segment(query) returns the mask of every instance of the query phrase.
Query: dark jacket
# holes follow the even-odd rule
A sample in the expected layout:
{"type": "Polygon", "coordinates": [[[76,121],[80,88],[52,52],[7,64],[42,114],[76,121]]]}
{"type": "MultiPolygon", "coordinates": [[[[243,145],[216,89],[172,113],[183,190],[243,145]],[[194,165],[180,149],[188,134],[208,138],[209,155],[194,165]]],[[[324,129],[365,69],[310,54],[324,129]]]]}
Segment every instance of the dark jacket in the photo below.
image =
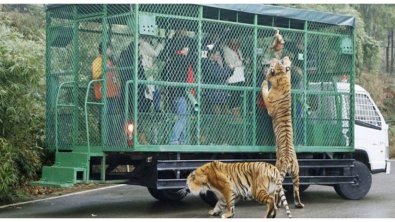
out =
{"type": "MultiPolygon", "coordinates": [[[[203,79],[205,84],[224,85],[226,85],[226,81],[228,78],[232,73],[230,68],[224,64],[224,68],[221,67],[216,61],[212,61],[208,59],[209,60],[202,60],[204,61],[203,66],[204,75],[203,79]]],[[[208,103],[216,104],[225,103],[227,99],[227,91],[222,89],[206,89],[204,92],[204,97],[208,103]]]]}
{"type": "MultiPolygon", "coordinates": [[[[120,58],[119,67],[126,68],[120,71],[121,93],[121,103],[123,106],[125,102],[126,90],[126,82],[129,80],[133,80],[134,72],[134,60],[133,56],[134,54],[133,47],[129,47],[121,53],[120,58]]],[[[144,94],[145,89],[146,91],[146,86],[143,84],[139,84],[137,93],[138,97],[138,110],[144,112],[149,108],[149,104],[147,104],[144,94]]],[[[145,80],[145,75],[140,56],[138,59],[138,80],[145,80]]],[[[129,100],[130,110],[133,100],[133,86],[132,82],[129,86],[129,100]]]]}
{"type": "MultiPolygon", "coordinates": [[[[189,56],[186,56],[182,54],[178,54],[171,56],[171,57],[166,65],[165,69],[166,71],[162,74],[166,76],[164,76],[164,80],[170,82],[174,82],[187,83],[188,71],[188,66],[190,63],[189,59],[190,60],[189,56]]],[[[167,94],[170,100],[174,100],[174,98],[182,96],[186,96],[186,88],[184,87],[170,86],[167,89],[167,94]]]]}

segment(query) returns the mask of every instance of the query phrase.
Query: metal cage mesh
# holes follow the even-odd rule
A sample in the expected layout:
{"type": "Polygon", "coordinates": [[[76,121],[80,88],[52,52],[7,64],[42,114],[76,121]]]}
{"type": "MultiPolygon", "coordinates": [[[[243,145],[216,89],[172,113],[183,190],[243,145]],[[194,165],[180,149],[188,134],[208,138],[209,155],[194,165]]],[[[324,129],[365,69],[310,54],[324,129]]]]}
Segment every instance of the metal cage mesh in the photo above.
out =
{"type": "Polygon", "coordinates": [[[47,139],[48,146],[69,149],[76,146],[100,146],[103,150],[126,151],[142,147],[148,151],[166,145],[188,145],[213,147],[213,149],[226,150],[217,147],[245,147],[245,151],[252,147],[265,147],[272,150],[275,143],[270,117],[260,101],[260,87],[273,53],[267,49],[273,43],[274,27],[279,29],[286,43],[281,56],[289,56],[292,62],[292,114],[294,130],[294,140],[296,147],[350,147],[353,143],[344,135],[353,130],[350,121],[352,112],[345,104],[353,99],[349,87],[340,93],[336,83],[345,75],[353,84],[353,52],[342,50],[341,46],[352,48],[347,39],[353,39],[353,28],[260,15],[195,5],[176,4],[110,5],[89,5],[61,6],[47,11],[47,139]],[[93,70],[96,66],[101,68],[101,77],[95,78],[93,70]],[[133,136],[128,133],[127,124],[133,124],[133,136]],[[94,63],[100,54],[102,59],[94,63]],[[241,77],[235,77],[235,69],[241,77]],[[99,87],[101,98],[97,98],[99,87]]]}

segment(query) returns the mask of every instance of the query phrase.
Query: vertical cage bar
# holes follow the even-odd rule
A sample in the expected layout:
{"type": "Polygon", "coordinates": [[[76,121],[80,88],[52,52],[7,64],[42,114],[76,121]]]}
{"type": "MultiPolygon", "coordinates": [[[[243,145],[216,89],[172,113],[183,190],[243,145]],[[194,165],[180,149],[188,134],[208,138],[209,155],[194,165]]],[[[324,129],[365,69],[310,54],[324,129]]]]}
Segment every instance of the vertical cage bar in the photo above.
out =
{"type": "Polygon", "coordinates": [[[137,141],[138,125],[138,109],[137,111],[138,105],[138,97],[137,99],[138,93],[138,63],[138,45],[139,33],[138,29],[139,19],[139,4],[135,4],[133,13],[134,17],[134,28],[133,26],[134,34],[134,56],[133,54],[134,60],[134,65],[133,86],[133,123],[135,127],[134,126],[133,139],[133,146],[135,146],[137,141]]]}
{"type": "Polygon", "coordinates": [[[303,111],[302,115],[303,132],[299,132],[299,133],[303,133],[303,139],[302,144],[305,145],[307,144],[307,130],[306,130],[308,126],[307,123],[307,115],[308,113],[306,108],[307,100],[307,95],[306,93],[308,81],[307,83],[307,73],[306,75],[307,69],[307,58],[308,60],[307,54],[308,34],[308,23],[306,20],[304,23],[304,35],[303,64],[303,85],[302,89],[303,93],[303,104],[301,104],[303,111]]]}
{"type": "Polygon", "coordinates": [[[350,142],[349,146],[354,147],[355,143],[354,139],[355,129],[355,80],[356,70],[355,63],[356,55],[355,57],[356,48],[355,44],[356,34],[355,28],[352,29],[353,43],[352,66],[350,81],[350,124],[349,128],[350,134],[350,142]]]}
{"type": "Polygon", "coordinates": [[[79,30],[78,31],[79,23],[77,19],[76,20],[77,14],[77,8],[75,5],[73,8],[74,25],[73,23],[73,41],[74,45],[73,54],[73,73],[74,77],[73,94],[73,101],[75,105],[73,109],[73,143],[72,141],[73,146],[76,146],[77,144],[79,132],[78,127],[79,129],[79,116],[78,101],[79,79],[78,75],[79,65],[79,30]]]}
{"type": "MultiPolygon", "coordinates": [[[[102,137],[102,141],[104,141],[104,146],[108,146],[108,140],[107,142],[108,137],[105,135],[108,135],[107,124],[108,120],[106,115],[107,113],[107,83],[106,85],[107,79],[107,73],[106,75],[107,69],[107,48],[108,40],[107,19],[107,5],[103,5],[102,27],[102,65],[102,77],[103,81],[101,95],[101,100],[105,102],[104,103],[101,114],[101,118],[102,124],[101,123],[102,131],[101,129],[102,137]]],[[[89,147],[88,152],[89,153],[90,152],[90,148],[89,147]]]]}
{"type": "MultiPolygon", "coordinates": [[[[53,99],[51,99],[49,103],[48,98],[53,98],[54,92],[51,92],[51,89],[53,89],[53,85],[49,86],[48,87],[48,83],[55,84],[52,80],[53,79],[54,79],[51,74],[50,66],[51,62],[51,56],[50,43],[49,45],[48,41],[45,46],[46,50],[46,58],[45,56],[46,64],[45,70],[46,74],[46,81],[47,85],[46,90],[47,99],[46,108],[46,132],[47,138],[46,136],[47,145],[51,144],[51,140],[55,135],[55,148],[57,153],[58,151],[58,142],[56,136],[56,130],[54,135],[53,136],[51,131],[52,127],[55,128],[53,116],[53,112],[54,106],[53,99]]],[[[50,14],[51,14],[48,10],[46,13],[46,40],[50,39],[50,30],[49,28],[51,24],[51,18],[50,14]]]]}
{"type": "MultiPolygon", "coordinates": [[[[201,91],[202,93],[201,84],[201,79],[202,71],[201,67],[202,63],[201,64],[202,56],[202,29],[203,7],[203,6],[199,6],[199,10],[198,19],[199,17],[198,24],[198,54],[197,75],[198,79],[197,80],[198,84],[197,91],[197,100],[200,107],[201,101],[201,91]]],[[[201,109],[199,108],[197,112],[197,145],[200,145],[201,131],[201,109]]]]}
{"type": "MultiPolygon", "coordinates": [[[[257,80],[257,50],[258,26],[258,16],[256,13],[254,16],[254,37],[253,60],[253,85],[252,85],[254,90],[252,92],[252,97],[254,102],[256,103],[257,99],[257,94],[255,89],[257,80]]],[[[253,134],[252,139],[253,137],[252,144],[254,146],[256,146],[256,139],[257,133],[256,135],[257,125],[257,116],[256,109],[257,109],[256,105],[253,105],[252,108],[252,114],[253,112],[252,119],[252,132],[253,134]]]]}

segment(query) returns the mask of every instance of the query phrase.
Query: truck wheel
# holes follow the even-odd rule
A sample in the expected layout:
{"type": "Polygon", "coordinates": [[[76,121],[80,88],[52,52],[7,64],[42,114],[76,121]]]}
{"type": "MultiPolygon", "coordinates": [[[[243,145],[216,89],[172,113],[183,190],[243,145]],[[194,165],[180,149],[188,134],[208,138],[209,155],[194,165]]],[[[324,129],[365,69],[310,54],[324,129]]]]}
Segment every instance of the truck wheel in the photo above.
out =
{"type": "Polygon", "coordinates": [[[161,192],[158,192],[160,191],[154,188],[148,188],[148,190],[152,197],[153,197],[158,200],[163,200],[165,199],[161,192]]]}
{"type": "Polygon", "coordinates": [[[369,191],[371,187],[372,182],[372,178],[371,173],[366,165],[359,161],[354,161],[354,168],[351,169],[351,175],[356,177],[355,178],[352,184],[338,184],[334,185],[334,188],[337,194],[343,198],[351,200],[358,200],[364,197],[369,191]]]}
{"type": "Polygon", "coordinates": [[[182,189],[170,189],[158,190],[154,188],[148,188],[149,193],[156,199],[162,201],[178,201],[183,199],[187,194],[186,192],[177,192],[182,189]]]}
{"type": "MultiPolygon", "coordinates": [[[[291,192],[292,194],[293,190],[293,185],[283,185],[284,190],[288,191],[286,192],[291,192]]],[[[310,185],[299,185],[299,191],[300,193],[306,190],[310,185]]]]}
{"type": "Polygon", "coordinates": [[[201,199],[207,204],[213,207],[215,206],[218,200],[215,194],[211,191],[207,191],[206,193],[201,193],[199,194],[201,199]]]}

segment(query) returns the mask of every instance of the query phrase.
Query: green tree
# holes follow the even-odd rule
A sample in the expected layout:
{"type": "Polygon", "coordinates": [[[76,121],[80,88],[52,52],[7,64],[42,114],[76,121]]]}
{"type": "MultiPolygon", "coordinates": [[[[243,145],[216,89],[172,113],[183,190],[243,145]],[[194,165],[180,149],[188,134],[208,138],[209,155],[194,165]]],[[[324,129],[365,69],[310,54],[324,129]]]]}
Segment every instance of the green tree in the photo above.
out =
{"type": "Polygon", "coordinates": [[[22,189],[28,181],[33,179],[41,168],[41,157],[44,138],[45,110],[45,76],[45,64],[44,60],[45,48],[45,41],[41,39],[35,39],[24,35],[12,24],[16,24],[8,17],[1,13],[0,26],[0,162],[2,163],[0,169],[0,201],[9,201],[22,196],[24,193],[22,189]]]}

